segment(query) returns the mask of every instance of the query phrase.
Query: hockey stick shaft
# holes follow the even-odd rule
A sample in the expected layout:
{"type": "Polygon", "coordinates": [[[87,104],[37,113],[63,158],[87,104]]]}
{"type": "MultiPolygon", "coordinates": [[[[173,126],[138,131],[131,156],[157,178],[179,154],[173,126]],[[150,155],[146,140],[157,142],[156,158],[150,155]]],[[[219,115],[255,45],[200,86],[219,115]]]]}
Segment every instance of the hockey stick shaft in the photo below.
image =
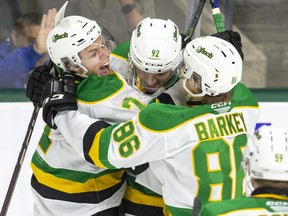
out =
{"type": "Polygon", "coordinates": [[[200,212],[201,208],[201,202],[199,198],[197,197],[194,198],[193,207],[193,216],[198,216],[200,212]]]}
{"type": "Polygon", "coordinates": [[[225,30],[224,22],[223,19],[219,6],[218,0],[210,0],[210,2],[212,9],[213,16],[215,24],[217,31],[218,32],[224,32],[225,30]]]}
{"type": "Polygon", "coordinates": [[[201,15],[205,4],[206,0],[199,0],[199,2],[191,19],[189,23],[188,27],[186,31],[186,35],[188,35],[191,39],[192,37],[194,32],[201,15]]]}
{"type": "Polygon", "coordinates": [[[34,108],[28,127],[28,129],[25,136],[24,141],[22,145],[20,153],[19,153],[17,162],[13,172],[11,180],[5,197],[3,205],[1,211],[1,216],[5,216],[9,207],[10,203],[19,175],[27,150],[28,145],[34,128],[40,108],[39,105],[35,105],[34,108]]]}

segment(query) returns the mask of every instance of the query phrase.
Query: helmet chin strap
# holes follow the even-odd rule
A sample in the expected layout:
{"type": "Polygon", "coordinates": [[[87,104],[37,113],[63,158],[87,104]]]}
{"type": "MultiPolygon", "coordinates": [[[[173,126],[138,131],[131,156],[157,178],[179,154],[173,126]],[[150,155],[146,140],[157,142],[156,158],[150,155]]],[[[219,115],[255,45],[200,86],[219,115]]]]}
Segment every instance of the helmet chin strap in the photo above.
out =
{"type": "Polygon", "coordinates": [[[134,83],[135,85],[140,91],[145,93],[145,90],[144,89],[141,85],[141,81],[139,77],[135,74],[134,76],[135,82],[134,83]]]}

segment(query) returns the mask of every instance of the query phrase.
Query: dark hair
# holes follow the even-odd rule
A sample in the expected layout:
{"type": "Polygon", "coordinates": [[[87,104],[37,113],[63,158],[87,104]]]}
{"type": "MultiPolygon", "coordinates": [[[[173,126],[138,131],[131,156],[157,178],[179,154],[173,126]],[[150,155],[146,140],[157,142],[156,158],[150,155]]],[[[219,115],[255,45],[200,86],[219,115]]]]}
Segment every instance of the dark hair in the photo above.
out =
{"type": "Polygon", "coordinates": [[[253,177],[252,181],[254,181],[253,185],[256,189],[257,186],[257,188],[264,187],[269,187],[283,189],[288,189],[288,181],[276,181],[270,180],[258,179],[254,179],[253,177]],[[255,186],[254,184],[256,184],[256,187],[255,186]]]}
{"type": "Polygon", "coordinates": [[[26,26],[35,25],[40,25],[42,17],[40,13],[35,12],[31,12],[22,15],[17,18],[14,24],[14,29],[16,32],[21,34],[26,26]]]}
{"type": "Polygon", "coordinates": [[[205,104],[211,104],[223,102],[229,102],[231,100],[232,96],[232,92],[230,90],[229,92],[222,94],[221,94],[217,96],[213,96],[205,95],[202,100],[202,103],[205,104]]]}

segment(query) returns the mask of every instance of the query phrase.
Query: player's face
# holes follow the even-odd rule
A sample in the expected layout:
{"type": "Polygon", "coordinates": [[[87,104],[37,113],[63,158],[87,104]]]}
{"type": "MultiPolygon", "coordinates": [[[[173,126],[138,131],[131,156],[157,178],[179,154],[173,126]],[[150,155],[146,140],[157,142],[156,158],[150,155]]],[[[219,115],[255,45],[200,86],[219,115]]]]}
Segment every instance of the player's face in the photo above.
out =
{"type": "Polygon", "coordinates": [[[201,87],[201,78],[198,74],[194,73],[193,73],[191,77],[191,78],[186,81],[186,88],[190,90],[193,94],[200,94],[202,92],[201,87]]]}
{"type": "Polygon", "coordinates": [[[153,74],[141,71],[136,67],[135,66],[136,82],[136,86],[142,91],[146,93],[153,93],[156,91],[165,84],[172,75],[172,71],[170,70],[166,72],[158,74],[153,74]]]}
{"type": "Polygon", "coordinates": [[[79,55],[82,61],[83,66],[90,72],[88,73],[95,73],[99,75],[100,76],[104,76],[109,74],[110,73],[109,66],[109,57],[110,53],[108,48],[105,45],[105,41],[102,37],[98,37],[95,42],[80,52],[79,55]]]}

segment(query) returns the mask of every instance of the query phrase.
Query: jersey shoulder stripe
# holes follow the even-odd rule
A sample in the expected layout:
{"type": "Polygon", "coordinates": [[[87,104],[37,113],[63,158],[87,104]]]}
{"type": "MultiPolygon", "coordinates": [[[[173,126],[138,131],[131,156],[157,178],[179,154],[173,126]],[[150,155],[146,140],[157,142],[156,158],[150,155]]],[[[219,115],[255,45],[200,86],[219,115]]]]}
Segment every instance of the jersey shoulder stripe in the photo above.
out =
{"type": "Polygon", "coordinates": [[[233,107],[238,106],[244,106],[259,107],[258,102],[253,94],[244,84],[240,83],[233,88],[232,93],[232,105],[233,107]]]}
{"type": "MultiPolygon", "coordinates": [[[[140,112],[138,116],[139,124],[146,129],[161,132],[161,131],[170,130],[173,128],[178,127],[186,122],[196,118],[201,118],[206,115],[215,114],[219,114],[218,110],[217,112],[218,107],[211,104],[200,105],[191,107],[178,106],[163,104],[156,103],[152,103],[147,106],[142,110],[140,112]],[[165,122],[165,124],[162,123],[165,122]]],[[[243,107],[246,109],[259,109],[258,103],[253,95],[245,85],[241,84],[232,90],[232,98],[231,102],[227,103],[226,107],[230,110],[243,107]]]]}
{"type": "Polygon", "coordinates": [[[95,74],[93,74],[83,80],[79,85],[77,89],[77,99],[79,102],[88,103],[96,103],[106,99],[112,97],[123,89],[125,85],[126,85],[124,80],[119,78],[119,76],[115,73],[113,73],[106,76],[100,77],[99,77],[95,74]]]}
{"type": "Polygon", "coordinates": [[[183,124],[187,121],[195,118],[199,118],[206,114],[209,114],[213,112],[210,105],[203,105],[192,107],[179,106],[157,103],[151,103],[143,109],[140,112],[138,116],[139,124],[144,128],[159,132],[165,132],[166,130],[170,130],[183,124]],[[165,124],[162,123],[165,122],[165,124]]]}
{"type": "Polygon", "coordinates": [[[112,51],[112,55],[120,56],[121,57],[127,59],[128,57],[128,55],[130,47],[130,41],[126,41],[120,44],[112,51]]]}

